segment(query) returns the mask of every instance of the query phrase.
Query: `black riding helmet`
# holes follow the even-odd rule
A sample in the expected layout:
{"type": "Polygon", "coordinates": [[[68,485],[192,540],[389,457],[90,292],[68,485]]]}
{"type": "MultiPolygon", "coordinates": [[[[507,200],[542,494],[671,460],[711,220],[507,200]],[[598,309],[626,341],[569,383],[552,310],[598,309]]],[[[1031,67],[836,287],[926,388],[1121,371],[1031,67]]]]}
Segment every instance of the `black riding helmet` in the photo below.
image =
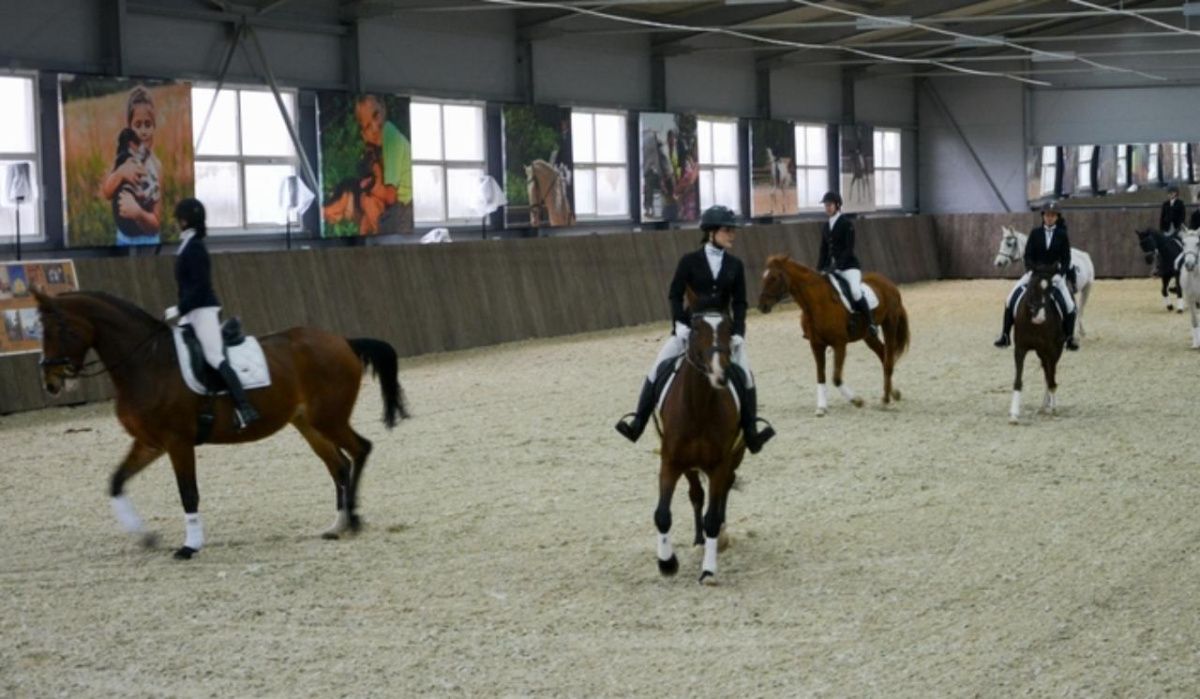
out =
{"type": "Polygon", "coordinates": [[[728,207],[721,205],[714,205],[705,210],[702,215],[700,225],[701,230],[707,232],[724,227],[729,227],[736,228],[740,226],[735,213],[728,207]]]}
{"type": "Polygon", "coordinates": [[[823,196],[820,202],[822,204],[833,202],[839,209],[843,206],[843,199],[839,193],[832,191],[827,191],[823,196]]]}
{"type": "Polygon", "coordinates": [[[197,236],[206,236],[206,213],[203,204],[195,198],[184,198],[177,203],[174,213],[176,219],[182,222],[183,228],[191,228],[195,230],[197,236]]]}

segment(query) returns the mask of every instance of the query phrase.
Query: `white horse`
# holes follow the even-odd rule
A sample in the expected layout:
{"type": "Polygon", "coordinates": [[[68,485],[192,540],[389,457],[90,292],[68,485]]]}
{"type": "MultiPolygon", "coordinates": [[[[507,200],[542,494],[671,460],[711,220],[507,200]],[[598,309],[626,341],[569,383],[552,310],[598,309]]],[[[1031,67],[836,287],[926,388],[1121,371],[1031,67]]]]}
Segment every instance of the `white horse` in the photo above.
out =
{"type": "MultiPolygon", "coordinates": [[[[1075,291],[1077,311],[1076,322],[1078,336],[1085,337],[1083,321],[1084,309],[1088,299],[1095,276],[1094,266],[1087,252],[1071,247],[1071,263],[1076,275],[1076,287],[1075,291]]],[[[1005,267],[1012,263],[1023,259],[1027,236],[1007,226],[1002,226],[1003,233],[994,263],[998,267],[1005,267]]]]}
{"type": "Polygon", "coordinates": [[[791,171],[792,157],[776,156],[770,147],[766,147],[765,151],[769,162],[771,185],[772,212],[774,213],[776,206],[776,202],[781,202],[778,204],[780,212],[786,212],[786,199],[784,195],[785,191],[793,186],[794,182],[791,171]]]}
{"type": "Polygon", "coordinates": [[[1184,251],[1181,255],[1180,283],[1184,294],[1184,300],[1190,312],[1192,331],[1192,349],[1200,349],[1200,265],[1200,229],[1190,230],[1185,228],[1183,236],[1184,251]]]}

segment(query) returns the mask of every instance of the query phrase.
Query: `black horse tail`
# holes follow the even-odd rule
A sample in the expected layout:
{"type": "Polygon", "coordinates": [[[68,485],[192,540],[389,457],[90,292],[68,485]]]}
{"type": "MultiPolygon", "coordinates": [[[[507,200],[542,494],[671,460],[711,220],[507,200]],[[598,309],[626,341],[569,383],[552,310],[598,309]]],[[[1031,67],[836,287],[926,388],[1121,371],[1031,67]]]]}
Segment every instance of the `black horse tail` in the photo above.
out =
{"type": "Polygon", "coordinates": [[[371,368],[380,381],[383,400],[385,405],[384,422],[388,428],[393,428],[398,419],[408,418],[409,414],[407,410],[404,392],[398,380],[398,359],[395,349],[385,341],[369,338],[347,338],[349,345],[365,366],[371,368]]]}

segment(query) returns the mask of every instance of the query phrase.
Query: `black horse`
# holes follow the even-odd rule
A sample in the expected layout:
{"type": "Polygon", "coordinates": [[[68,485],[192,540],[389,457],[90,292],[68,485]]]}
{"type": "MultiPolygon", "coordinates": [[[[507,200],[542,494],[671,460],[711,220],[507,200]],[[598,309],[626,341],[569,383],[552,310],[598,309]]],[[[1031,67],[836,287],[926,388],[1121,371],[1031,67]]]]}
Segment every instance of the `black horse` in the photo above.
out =
{"type": "Polygon", "coordinates": [[[1161,279],[1161,293],[1167,311],[1173,310],[1168,294],[1172,290],[1178,298],[1177,311],[1182,314],[1184,307],[1182,297],[1182,288],[1179,282],[1179,269],[1176,262],[1183,251],[1183,243],[1179,237],[1167,235],[1152,229],[1136,231],[1139,241],[1139,247],[1144,252],[1146,263],[1154,263],[1157,257],[1154,274],[1161,279]]]}

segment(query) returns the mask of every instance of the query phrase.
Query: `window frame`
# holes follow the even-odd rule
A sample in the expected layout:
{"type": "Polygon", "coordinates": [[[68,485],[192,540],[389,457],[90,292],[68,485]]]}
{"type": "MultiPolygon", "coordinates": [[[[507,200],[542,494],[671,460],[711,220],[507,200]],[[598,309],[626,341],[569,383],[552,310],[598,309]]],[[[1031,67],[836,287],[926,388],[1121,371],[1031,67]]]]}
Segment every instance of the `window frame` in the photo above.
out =
{"type": "Polygon", "coordinates": [[[575,147],[574,140],[577,137],[572,123],[572,152],[573,156],[572,201],[577,221],[622,221],[631,220],[631,212],[629,202],[629,182],[630,172],[628,152],[628,137],[629,113],[623,110],[581,107],[571,109],[571,120],[577,115],[587,115],[592,122],[592,147],[593,159],[589,161],[581,161],[579,157],[579,149],[575,147]],[[623,198],[624,212],[617,214],[602,214],[598,212],[589,214],[581,214],[578,207],[579,175],[580,170],[591,170],[593,174],[593,198],[599,210],[599,180],[595,172],[600,168],[620,168],[623,172],[622,180],[625,187],[625,194],[623,198]],[[623,120],[622,137],[622,158],[620,162],[599,160],[598,155],[595,119],[597,115],[617,116],[623,120]]]}
{"type": "Polygon", "coordinates": [[[874,203],[876,210],[895,210],[904,208],[903,179],[902,128],[877,127],[873,130],[874,152],[873,160],[875,199],[874,203]],[[887,203],[882,200],[884,191],[882,175],[887,172],[896,172],[898,184],[898,200],[894,203],[887,203]],[[884,141],[888,135],[894,135],[896,139],[896,151],[898,162],[895,166],[883,163],[884,141]]]}
{"type": "MultiPolygon", "coordinates": [[[[33,72],[19,71],[0,71],[0,78],[11,78],[27,80],[30,84],[30,117],[32,125],[32,151],[0,151],[0,161],[31,162],[31,185],[35,195],[27,205],[33,209],[36,233],[30,232],[22,225],[21,242],[35,244],[47,242],[47,234],[45,226],[45,209],[44,164],[42,158],[41,107],[38,74],[33,72]]],[[[16,206],[3,206],[5,219],[14,221],[11,234],[0,232],[0,240],[6,245],[15,243],[17,239],[15,221],[11,219],[9,209],[18,210],[16,206]]],[[[0,186],[7,186],[7,167],[0,170],[0,186]]]]}
{"type": "Polygon", "coordinates": [[[799,200],[802,195],[799,185],[800,174],[803,170],[806,183],[810,174],[817,171],[822,172],[824,184],[820,189],[829,190],[830,157],[829,148],[829,128],[826,124],[797,122],[793,124],[796,147],[795,167],[797,172],[794,185],[797,189],[798,208],[799,212],[816,212],[823,211],[823,205],[815,199],[807,206],[799,204],[799,200]],[[813,165],[809,164],[807,148],[807,129],[819,129],[821,134],[821,143],[824,150],[824,165],[813,165]],[[804,145],[805,157],[803,163],[800,156],[802,142],[804,145]]]}
{"type": "Polygon", "coordinates": [[[474,100],[452,100],[429,97],[411,96],[409,102],[410,137],[414,144],[418,136],[415,132],[416,122],[412,117],[412,108],[417,105],[434,105],[438,107],[439,132],[441,136],[441,159],[418,158],[414,146],[410,165],[413,173],[413,218],[414,226],[461,226],[478,224],[482,217],[464,217],[450,218],[449,213],[449,201],[450,197],[448,169],[467,169],[475,166],[486,176],[490,174],[488,167],[487,114],[486,103],[474,100]],[[446,146],[447,132],[445,126],[445,109],[448,106],[477,108],[480,115],[480,141],[482,145],[482,160],[446,160],[446,146]],[[417,218],[417,200],[416,171],[418,166],[438,166],[442,172],[441,182],[442,192],[441,208],[442,218],[435,220],[417,218]]]}
{"type": "Polygon", "coordinates": [[[737,117],[707,116],[697,116],[697,151],[696,155],[697,173],[697,193],[701,211],[717,204],[716,171],[732,171],[734,181],[738,189],[731,209],[739,216],[743,215],[742,207],[743,185],[740,178],[740,173],[743,157],[740,146],[738,133],[739,121],[737,117]],[[713,125],[731,126],[734,130],[735,146],[735,164],[719,164],[714,161],[712,153],[714,141],[712,137],[713,125]],[[705,202],[704,191],[702,183],[705,172],[709,172],[713,183],[713,201],[705,202]],[[707,145],[700,142],[701,123],[708,123],[710,136],[707,145]]]}
{"type": "Polygon", "coordinates": [[[1056,195],[1057,185],[1058,155],[1059,150],[1057,146],[1041,146],[1040,187],[1039,195],[1043,197],[1048,196],[1052,197],[1056,195]]]}
{"type": "Polygon", "coordinates": [[[1129,186],[1129,146],[1126,144],[1121,144],[1117,146],[1116,161],[1116,188],[1121,191],[1129,186]]]}
{"type": "MultiPolygon", "coordinates": [[[[264,235],[277,233],[291,223],[292,213],[289,209],[285,213],[285,222],[248,223],[248,199],[246,195],[246,165],[291,165],[294,176],[302,176],[301,153],[293,149],[292,157],[251,155],[244,155],[244,138],[242,124],[242,102],[241,95],[244,91],[269,94],[274,102],[274,91],[269,87],[236,84],[232,85],[222,85],[218,93],[215,83],[193,82],[191,86],[193,93],[197,89],[214,90],[214,102],[222,92],[231,91],[235,94],[234,104],[238,154],[200,155],[198,142],[193,141],[193,181],[199,180],[195,169],[201,162],[224,163],[236,163],[238,172],[239,226],[209,226],[208,232],[216,237],[228,237],[242,235],[264,235]]],[[[295,88],[279,88],[280,93],[292,97],[292,127],[299,134],[300,90],[295,88]]],[[[194,137],[198,137],[201,124],[193,123],[194,137]]]]}

